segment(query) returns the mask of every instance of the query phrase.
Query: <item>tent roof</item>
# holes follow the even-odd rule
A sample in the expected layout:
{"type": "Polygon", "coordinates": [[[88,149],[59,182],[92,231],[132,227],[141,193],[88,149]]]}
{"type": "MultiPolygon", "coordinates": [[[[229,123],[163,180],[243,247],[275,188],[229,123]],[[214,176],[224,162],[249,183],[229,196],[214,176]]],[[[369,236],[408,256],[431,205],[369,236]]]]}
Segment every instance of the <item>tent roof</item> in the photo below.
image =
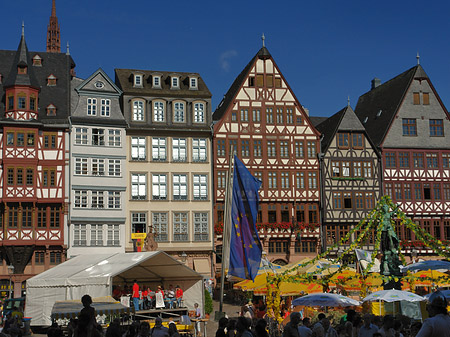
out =
{"type": "Polygon", "coordinates": [[[73,284],[79,284],[83,281],[90,284],[113,277],[119,277],[124,281],[132,282],[135,279],[140,281],[153,282],[164,280],[177,279],[202,279],[202,276],[162,251],[157,251],[153,252],[123,253],[90,255],[88,258],[82,254],[33,277],[27,280],[27,286],[55,286],[59,284],[64,285],[68,281],[73,284]]]}

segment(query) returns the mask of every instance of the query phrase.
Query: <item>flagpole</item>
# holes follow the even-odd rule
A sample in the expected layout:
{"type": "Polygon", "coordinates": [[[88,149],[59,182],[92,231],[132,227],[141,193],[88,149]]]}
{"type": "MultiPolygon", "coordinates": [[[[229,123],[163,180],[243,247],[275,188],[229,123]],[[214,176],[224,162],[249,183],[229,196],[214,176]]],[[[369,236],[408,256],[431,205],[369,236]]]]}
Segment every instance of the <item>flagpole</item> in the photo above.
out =
{"type": "Polygon", "coordinates": [[[227,175],[227,179],[225,199],[224,220],[223,232],[222,241],[222,263],[221,274],[220,295],[219,312],[223,314],[224,281],[225,277],[225,269],[229,268],[230,249],[229,244],[230,246],[231,226],[231,215],[232,201],[233,181],[232,177],[233,171],[233,165],[234,147],[232,144],[230,147],[229,160],[229,169],[227,175]]]}

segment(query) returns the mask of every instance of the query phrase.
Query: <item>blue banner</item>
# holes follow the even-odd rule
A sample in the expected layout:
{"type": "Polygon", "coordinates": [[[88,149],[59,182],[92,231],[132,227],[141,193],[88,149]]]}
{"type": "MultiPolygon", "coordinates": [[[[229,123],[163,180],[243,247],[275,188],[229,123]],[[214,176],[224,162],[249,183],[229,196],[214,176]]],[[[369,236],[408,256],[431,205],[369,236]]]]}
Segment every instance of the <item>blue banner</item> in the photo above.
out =
{"type": "Polygon", "coordinates": [[[256,227],[256,222],[258,211],[259,196],[258,193],[261,183],[258,179],[254,178],[242,162],[235,155],[234,160],[235,162],[233,180],[232,205],[231,213],[232,223],[230,245],[230,261],[228,274],[242,278],[254,280],[256,276],[261,262],[262,248],[258,233],[256,227]]]}

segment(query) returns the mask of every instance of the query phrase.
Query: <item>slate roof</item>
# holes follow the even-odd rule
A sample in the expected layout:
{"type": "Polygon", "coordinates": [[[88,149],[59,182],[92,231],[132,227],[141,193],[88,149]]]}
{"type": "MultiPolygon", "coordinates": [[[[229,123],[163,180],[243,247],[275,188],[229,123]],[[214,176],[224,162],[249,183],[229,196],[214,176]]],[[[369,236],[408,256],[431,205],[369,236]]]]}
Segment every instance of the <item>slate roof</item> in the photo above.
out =
{"type": "Polygon", "coordinates": [[[9,74],[4,84],[5,87],[9,86],[18,85],[32,86],[38,89],[39,85],[34,73],[33,68],[29,62],[28,57],[28,49],[25,40],[24,36],[22,35],[18,48],[13,61],[11,67],[9,74]],[[19,74],[17,70],[19,66],[22,67],[27,67],[27,74],[19,74]]]}
{"type": "MultiPolygon", "coordinates": [[[[70,111],[70,104],[69,97],[71,74],[71,68],[75,68],[75,64],[71,56],[61,53],[54,53],[27,51],[27,55],[24,59],[24,54],[16,51],[0,50],[0,71],[1,77],[4,81],[0,84],[0,122],[13,120],[4,118],[6,97],[4,87],[11,83],[10,78],[14,78],[14,75],[9,76],[12,71],[17,73],[17,68],[12,66],[16,64],[17,59],[27,60],[28,68],[28,73],[33,73],[36,81],[36,86],[40,88],[38,104],[38,121],[49,126],[56,126],[67,125],[70,111]],[[46,116],[46,109],[51,103],[57,108],[56,116],[46,116]],[[56,86],[47,86],[47,77],[53,74],[57,79],[56,86]],[[33,66],[32,59],[37,53],[42,60],[42,66],[33,66]]],[[[26,46],[24,37],[19,44],[19,52],[23,46],[22,43],[26,46]]],[[[17,121],[16,123],[24,124],[29,122],[17,121]]],[[[32,85],[35,80],[31,80],[32,85]]]]}
{"type": "Polygon", "coordinates": [[[321,123],[328,119],[328,117],[313,116],[309,116],[309,118],[313,125],[315,127],[321,123]]]}
{"type": "Polygon", "coordinates": [[[142,95],[157,96],[195,98],[211,98],[212,95],[199,73],[176,72],[129,69],[115,69],[115,84],[127,95],[134,95],[138,96],[142,95]],[[143,75],[143,87],[133,87],[133,75],[134,73],[143,75]],[[180,89],[171,89],[170,82],[170,77],[175,75],[180,76],[180,89]],[[198,77],[197,90],[189,89],[189,76],[193,76],[198,77]],[[154,75],[161,76],[161,88],[152,88],[152,79],[154,75]]]}
{"type": "Polygon", "coordinates": [[[376,146],[380,146],[399,108],[410,85],[414,78],[428,79],[428,77],[420,64],[411,68],[392,79],[371,90],[359,97],[355,110],[356,115],[363,124],[372,140],[376,146]]]}
{"type": "Polygon", "coordinates": [[[227,109],[238,92],[249,72],[255,62],[257,58],[263,59],[270,58],[271,55],[266,47],[262,47],[250,61],[246,66],[236,78],[218,106],[213,114],[213,121],[217,121],[221,120],[227,109]]]}

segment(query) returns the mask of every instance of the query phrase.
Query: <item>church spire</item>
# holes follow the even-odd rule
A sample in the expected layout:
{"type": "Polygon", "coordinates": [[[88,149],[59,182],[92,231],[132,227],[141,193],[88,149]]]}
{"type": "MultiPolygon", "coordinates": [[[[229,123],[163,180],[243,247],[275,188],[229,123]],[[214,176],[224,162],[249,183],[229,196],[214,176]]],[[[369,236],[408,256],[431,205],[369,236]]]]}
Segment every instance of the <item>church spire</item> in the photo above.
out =
{"type": "Polygon", "coordinates": [[[55,0],[52,0],[52,9],[48,27],[47,36],[47,52],[55,53],[59,53],[60,51],[60,29],[56,15],[56,11],[55,0]]]}

